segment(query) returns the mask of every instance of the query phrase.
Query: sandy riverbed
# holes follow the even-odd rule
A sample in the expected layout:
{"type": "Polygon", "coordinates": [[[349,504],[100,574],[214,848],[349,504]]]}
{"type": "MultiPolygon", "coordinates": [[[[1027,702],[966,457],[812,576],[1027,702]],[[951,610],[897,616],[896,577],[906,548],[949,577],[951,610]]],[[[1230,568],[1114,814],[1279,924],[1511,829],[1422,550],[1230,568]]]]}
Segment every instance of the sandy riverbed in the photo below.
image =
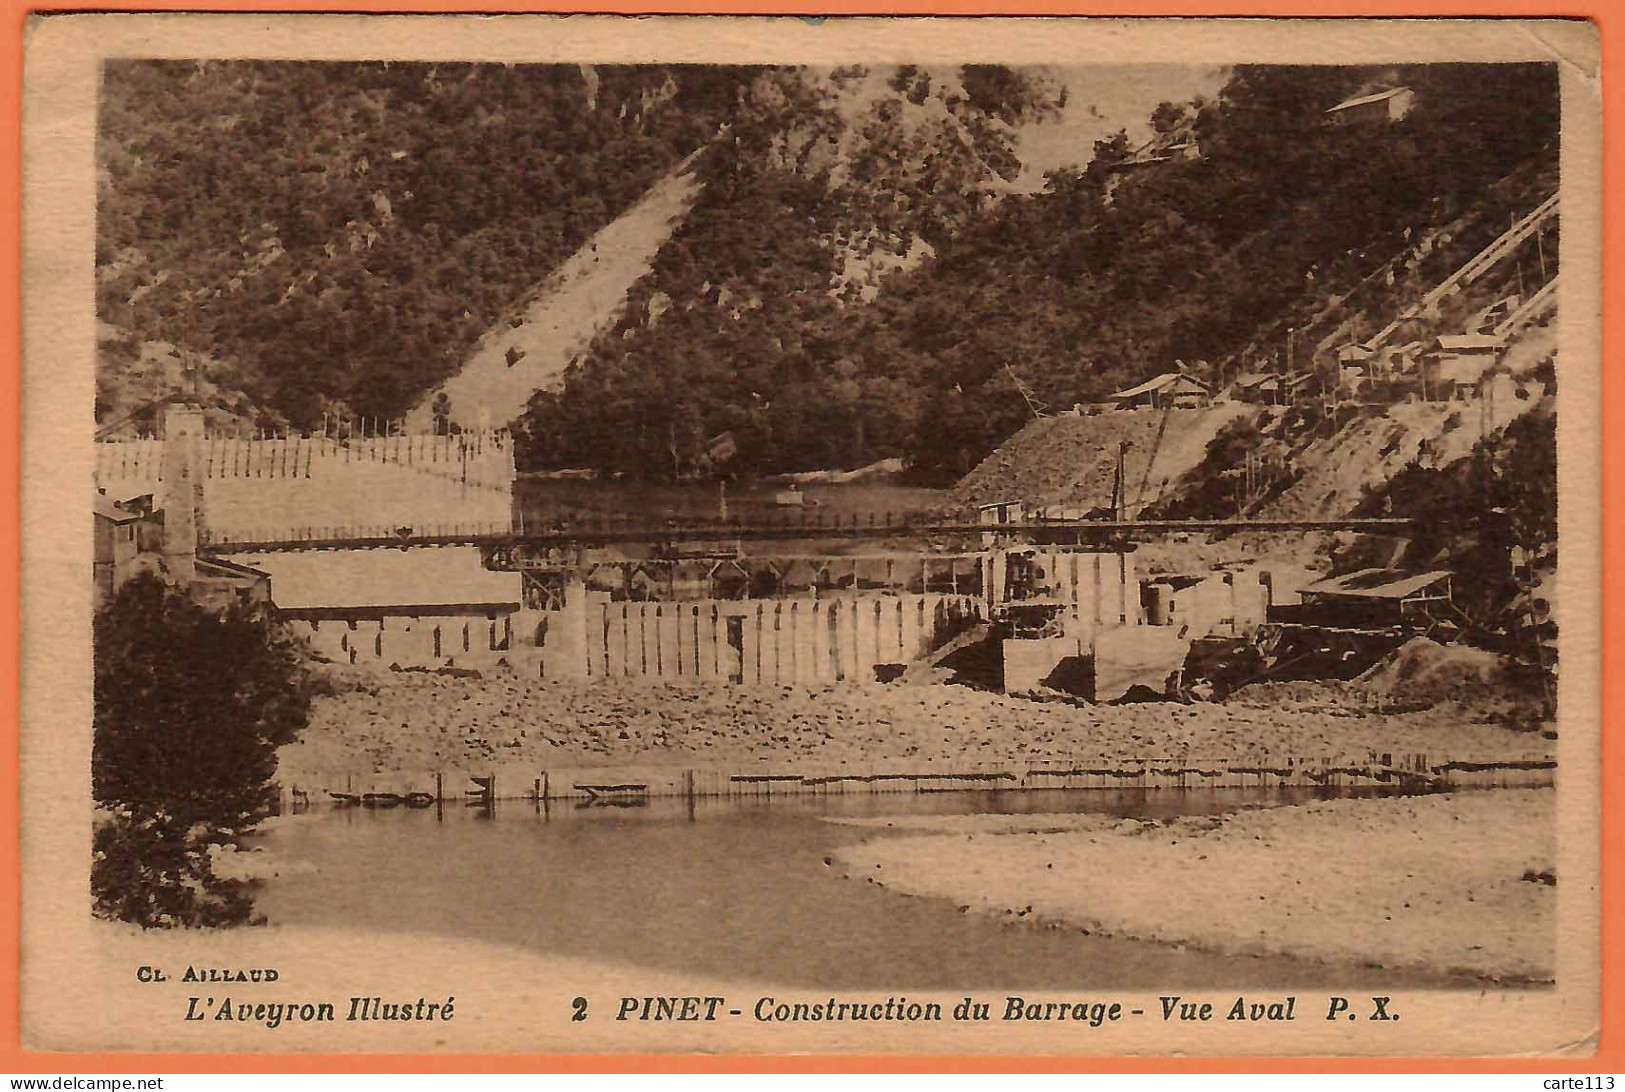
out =
{"type": "Polygon", "coordinates": [[[1392,799],[1349,799],[1160,822],[1081,815],[923,817],[836,821],[910,831],[869,840],[839,851],[844,868],[904,893],[949,898],[973,911],[1064,923],[1103,934],[1194,946],[1225,953],[1282,955],[1451,972],[1464,971],[1503,980],[1545,981],[1554,975],[1556,913],[1554,791],[1541,789],[1484,791],[1392,799]]]}
{"type": "Polygon", "coordinates": [[[853,769],[899,763],[914,769],[951,771],[993,764],[1091,763],[1142,758],[1261,762],[1299,756],[1361,759],[1373,754],[1425,754],[1443,760],[1487,761],[1551,757],[1556,744],[1538,735],[1480,722],[1455,705],[1408,713],[1368,713],[1313,698],[1189,705],[1158,703],[1116,707],[1041,703],[957,687],[862,684],[799,688],[652,685],[644,682],[549,683],[500,674],[474,679],[425,674],[330,669],[335,693],[316,699],[310,728],[281,754],[281,781],[321,789],[338,773],[360,778],[440,770],[453,774],[523,771],[525,781],[545,767],[631,765],[680,768],[784,767],[790,764],[853,769]]]}

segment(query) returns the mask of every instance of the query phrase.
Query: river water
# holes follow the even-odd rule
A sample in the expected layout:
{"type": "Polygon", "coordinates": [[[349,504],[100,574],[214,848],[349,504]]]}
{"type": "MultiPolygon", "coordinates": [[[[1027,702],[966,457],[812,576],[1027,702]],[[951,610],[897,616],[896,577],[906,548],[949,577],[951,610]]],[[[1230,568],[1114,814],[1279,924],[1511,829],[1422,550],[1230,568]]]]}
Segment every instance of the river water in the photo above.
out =
{"type": "MultiPolygon", "coordinates": [[[[308,862],[315,870],[273,879],[256,900],[273,923],[435,934],[514,945],[542,954],[585,958],[666,971],[815,988],[856,989],[1314,987],[1463,985],[1457,980],[1372,969],[1358,970],[1287,959],[1224,956],[965,913],[946,900],[905,896],[843,873],[830,856],[837,846],[888,833],[821,821],[821,816],[1086,812],[1141,817],[1218,813],[1240,807],[1301,802],[1310,790],[1093,791],[990,792],[706,802],[656,801],[632,809],[504,801],[492,815],[462,805],[419,811],[319,810],[279,822],[265,843],[285,862],[308,862]]],[[[1200,890],[1180,891],[1176,877],[1167,889],[1181,897],[1201,898],[1200,890]]],[[[1111,884],[1112,875],[1079,877],[1082,884],[1111,884]]]]}

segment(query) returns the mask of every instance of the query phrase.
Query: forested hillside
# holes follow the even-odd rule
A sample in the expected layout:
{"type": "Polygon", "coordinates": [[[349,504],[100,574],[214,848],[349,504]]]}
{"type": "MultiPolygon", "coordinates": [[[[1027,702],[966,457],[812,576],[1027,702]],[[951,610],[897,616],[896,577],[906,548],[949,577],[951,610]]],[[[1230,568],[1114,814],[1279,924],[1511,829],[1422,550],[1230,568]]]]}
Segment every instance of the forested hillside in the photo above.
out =
{"type": "Polygon", "coordinates": [[[105,409],[120,382],[119,362],[142,342],[165,341],[224,362],[236,386],[276,418],[305,428],[320,424],[324,413],[394,417],[455,369],[472,342],[593,233],[635,201],[665,170],[710,137],[756,69],[412,64],[138,61],[107,64],[99,136],[98,304],[108,330],[101,373],[105,409]]]}
{"type": "Polygon", "coordinates": [[[709,437],[730,430],[740,448],[729,469],[778,470],[849,466],[887,455],[910,453],[921,426],[917,363],[891,326],[891,285],[933,266],[931,256],[987,216],[1020,170],[1015,131],[1054,113],[1065,93],[1038,75],[976,65],[942,71],[853,67],[828,73],[780,72],[758,82],[733,124],[698,166],[707,188],[694,209],[635,290],[622,323],[600,336],[559,392],[539,393],[525,422],[532,462],[638,473],[681,473],[693,468],[709,437]]]}
{"type": "MultiPolygon", "coordinates": [[[[1237,67],[1213,99],[1158,106],[1147,130],[1197,153],[1147,159],[1126,132],[1077,150],[1078,167],[1052,172],[1040,193],[1020,192],[1020,133],[1064,107],[1068,90],[1046,73],[989,66],[816,69],[608,68],[472,65],[269,65],[216,62],[110,65],[102,134],[101,317],[134,342],[164,341],[211,356],[260,407],[300,427],[319,423],[324,411],[393,418],[438,388],[495,324],[511,320],[568,256],[691,152],[700,195],[623,304],[553,390],[540,391],[519,423],[526,464],[666,476],[706,471],[713,438],[731,434],[730,474],[852,466],[902,455],[923,478],[956,479],[1032,416],[1016,377],[1053,408],[1091,400],[1175,366],[1228,375],[1282,345],[1286,328],[1331,330],[1350,313],[1382,315],[1384,292],[1435,281],[1457,255],[1489,239],[1556,186],[1558,94],[1551,66],[1237,67]],[[1415,107],[1393,123],[1334,126],[1328,108],[1374,86],[1414,89],[1415,107]]],[[[125,351],[104,360],[103,380],[112,384],[125,351]]]]}
{"type": "MultiPolygon", "coordinates": [[[[1054,173],[1041,194],[1004,196],[924,237],[933,254],[885,278],[871,303],[830,291],[833,255],[821,241],[844,202],[822,177],[803,171],[721,169],[733,187],[716,186],[650,287],[685,302],[651,326],[635,316],[604,338],[561,395],[536,399],[529,422],[539,461],[617,469],[676,466],[706,436],[729,429],[741,447],[734,466],[774,470],[826,465],[855,466],[887,455],[905,455],[919,471],[956,478],[1031,416],[1006,364],[1052,406],[1089,401],[1184,362],[1239,365],[1266,332],[1304,325],[1392,259],[1413,235],[1467,218],[1469,236],[1452,240],[1454,252],[1488,240],[1539,199],[1536,175],[1555,186],[1558,108],[1556,77],[1550,66],[1431,66],[1408,69],[1238,67],[1216,101],[1160,107],[1153,122],[1161,132],[1187,131],[1201,157],[1129,168],[1127,138],[1099,142],[1084,169],[1054,173]],[[1375,81],[1416,87],[1417,107],[1392,125],[1335,127],[1325,110],[1375,81]]],[[[1424,280],[1446,271],[1443,252],[1402,274],[1424,280]]],[[[929,209],[928,196],[900,199],[902,207],[929,209]]]]}

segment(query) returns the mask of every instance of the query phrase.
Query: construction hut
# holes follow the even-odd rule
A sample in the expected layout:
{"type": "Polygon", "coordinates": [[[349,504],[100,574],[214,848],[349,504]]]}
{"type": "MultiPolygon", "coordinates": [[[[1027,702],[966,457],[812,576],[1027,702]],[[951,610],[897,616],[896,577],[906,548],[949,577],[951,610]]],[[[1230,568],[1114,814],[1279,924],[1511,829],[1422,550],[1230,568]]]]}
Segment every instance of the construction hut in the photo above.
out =
{"type": "Polygon", "coordinates": [[[1142,583],[1141,598],[1145,624],[1155,626],[1175,626],[1183,629],[1189,627],[1193,595],[1186,595],[1182,604],[1181,596],[1204,583],[1204,576],[1175,574],[1156,577],[1142,583]]]}
{"type": "Polygon", "coordinates": [[[98,491],[94,501],[95,532],[93,550],[94,606],[101,610],[130,578],[147,571],[174,585],[185,579],[185,590],[194,601],[210,611],[222,611],[235,605],[253,609],[267,605],[271,598],[270,575],[260,570],[220,559],[197,557],[189,559],[189,564],[173,572],[164,564],[163,545],[165,526],[164,511],[155,509],[153,495],[145,494],[117,501],[98,491]]]}
{"type": "Polygon", "coordinates": [[[1356,368],[1364,372],[1369,369],[1376,354],[1374,350],[1368,346],[1352,342],[1342,346],[1338,351],[1337,358],[1341,369],[1356,368]]]}
{"type": "Polygon", "coordinates": [[[1022,501],[1002,501],[978,505],[978,523],[989,530],[981,536],[984,546],[992,547],[1000,540],[995,529],[1012,523],[1019,524],[1025,520],[1025,507],[1022,501]]]}
{"type": "Polygon", "coordinates": [[[738,453],[738,443],[732,431],[724,431],[706,442],[704,453],[704,461],[707,465],[718,466],[731,460],[738,453]]]}
{"type": "Polygon", "coordinates": [[[1410,626],[1427,626],[1449,614],[1451,573],[1441,570],[1419,572],[1382,568],[1369,568],[1321,580],[1301,588],[1301,606],[1293,612],[1292,622],[1344,628],[1362,628],[1410,626]]]}
{"type": "Polygon", "coordinates": [[[1235,400],[1249,403],[1271,405],[1281,404],[1284,398],[1284,386],[1281,373],[1273,371],[1244,373],[1232,383],[1232,396],[1235,400]]]}
{"type": "Polygon", "coordinates": [[[95,605],[99,608],[112,598],[123,584],[139,569],[143,546],[142,539],[148,532],[143,525],[152,526],[150,510],[136,503],[115,501],[98,492],[94,501],[94,531],[93,564],[95,605]]]}
{"type": "Polygon", "coordinates": [[[1497,361],[1504,346],[1504,339],[1493,334],[1467,333],[1456,335],[1441,335],[1435,339],[1422,358],[1424,385],[1427,399],[1435,401],[1445,401],[1471,394],[1485,374],[1497,361]]]}
{"type": "Polygon", "coordinates": [[[1376,354],[1369,347],[1355,343],[1350,343],[1340,348],[1337,353],[1339,394],[1342,398],[1357,395],[1374,377],[1373,360],[1376,354]]]}
{"type": "Polygon", "coordinates": [[[254,612],[269,607],[272,601],[271,575],[260,569],[219,558],[200,557],[195,560],[189,591],[191,598],[206,609],[219,612],[232,607],[242,607],[254,612]]]}
{"type": "Polygon", "coordinates": [[[1426,347],[1425,343],[1419,340],[1414,340],[1403,344],[1385,347],[1378,352],[1381,362],[1380,366],[1387,375],[1394,376],[1416,372],[1420,365],[1423,352],[1426,347]]]}
{"type": "Polygon", "coordinates": [[[1519,295],[1514,294],[1494,302],[1473,315],[1466,324],[1468,332],[1491,333],[1517,312],[1523,301],[1519,295]]]}
{"type": "Polygon", "coordinates": [[[1166,372],[1139,385],[1111,394],[1111,402],[1124,409],[1146,407],[1201,408],[1209,401],[1210,391],[1205,383],[1181,372],[1166,372]]]}
{"type": "Polygon", "coordinates": [[[664,574],[658,568],[642,565],[628,566],[626,578],[626,596],[631,601],[638,602],[659,601],[667,598],[668,582],[664,574]]]}
{"type": "Polygon", "coordinates": [[[1326,111],[1328,118],[1336,125],[1365,124],[1385,124],[1399,120],[1408,114],[1415,102],[1415,92],[1407,87],[1399,87],[1364,94],[1344,100],[1326,111]]]}
{"type": "Polygon", "coordinates": [[[1316,373],[1309,371],[1288,375],[1283,382],[1284,400],[1287,405],[1295,405],[1312,397],[1315,393],[1317,378],[1316,373]]]}
{"type": "Polygon", "coordinates": [[[494,572],[485,567],[478,547],[437,547],[407,550],[330,550],[237,557],[270,574],[273,610],[320,653],[337,662],[431,666],[486,662],[515,651],[514,633],[521,604],[521,578],[518,572],[494,572]]]}

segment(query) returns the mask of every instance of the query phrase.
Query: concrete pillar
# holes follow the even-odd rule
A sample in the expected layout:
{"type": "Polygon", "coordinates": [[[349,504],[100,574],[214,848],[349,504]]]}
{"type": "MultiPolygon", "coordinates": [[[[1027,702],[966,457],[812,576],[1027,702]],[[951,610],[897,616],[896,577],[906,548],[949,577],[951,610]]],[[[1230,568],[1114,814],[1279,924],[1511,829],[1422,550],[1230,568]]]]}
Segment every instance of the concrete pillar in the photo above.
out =
{"type": "Polygon", "coordinates": [[[163,417],[164,444],[160,494],[155,503],[165,512],[162,545],[163,566],[172,581],[183,589],[189,587],[194,577],[200,517],[203,497],[198,455],[204,427],[202,408],[191,404],[165,405],[163,417]]]}
{"type": "Polygon", "coordinates": [[[886,603],[886,624],[882,630],[882,639],[886,648],[881,658],[884,662],[899,663],[908,663],[910,658],[906,653],[903,632],[904,607],[907,597],[901,596],[886,603]]]}
{"type": "Polygon", "coordinates": [[[849,680],[862,680],[863,672],[859,654],[862,601],[855,598],[845,603],[841,613],[840,624],[836,634],[841,666],[840,674],[849,680]]]}
{"type": "Polygon", "coordinates": [[[573,573],[566,576],[563,597],[563,606],[549,618],[546,657],[547,676],[551,679],[582,679],[588,676],[589,641],[588,636],[588,602],[585,583],[577,574],[573,573]]]}
{"type": "Polygon", "coordinates": [[[1137,578],[1133,575],[1127,555],[1120,563],[1120,570],[1123,579],[1122,608],[1123,624],[1132,625],[1143,624],[1144,607],[1137,578]]]}
{"type": "Polygon", "coordinates": [[[800,608],[794,599],[782,605],[780,612],[778,640],[779,652],[779,685],[793,685],[798,681],[801,659],[797,644],[796,627],[799,623],[800,608]]]}
{"type": "Polygon", "coordinates": [[[879,649],[879,629],[878,600],[865,599],[858,602],[854,614],[856,637],[857,677],[863,681],[873,681],[872,667],[877,661],[879,649]]]}
{"type": "Polygon", "coordinates": [[[711,667],[715,650],[706,643],[701,609],[698,604],[685,604],[682,619],[682,635],[687,649],[684,659],[684,669],[699,679],[713,674],[711,667]]]}
{"type": "Polygon", "coordinates": [[[1173,589],[1169,584],[1158,583],[1150,586],[1150,603],[1145,623],[1154,626],[1169,625],[1171,614],[1171,605],[1173,598],[1173,589]]]}
{"type": "Polygon", "coordinates": [[[834,612],[838,601],[816,601],[811,616],[812,623],[813,663],[813,681],[835,681],[837,671],[832,638],[833,628],[831,623],[835,621],[834,612]]]}
{"type": "Polygon", "coordinates": [[[714,677],[724,681],[730,677],[731,667],[725,620],[721,615],[719,605],[714,601],[707,610],[712,654],[712,672],[714,677]]]}
{"type": "Polygon", "coordinates": [[[1094,629],[1098,630],[1105,622],[1105,602],[1106,594],[1103,568],[1105,559],[1103,554],[1092,554],[1093,568],[1092,595],[1094,629]]]}
{"type": "Polygon", "coordinates": [[[1080,558],[1076,552],[1065,556],[1064,566],[1065,570],[1065,592],[1063,598],[1068,602],[1067,621],[1071,630],[1076,633],[1080,619],[1078,570],[1080,558]]]}
{"type": "Polygon", "coordinates": [[[769,644],[764,648],[763,665],[763,680],[773,685],[783,685],[786,679],[785,672],[787,654],[784,642],[785,605],[781,600],[774,603],[768,617],[765,621],[764,640],[769,644]]]}
{"type": "Polygon", "coordinates": [[[659,631],[657,626],[653,607],[647,603],[639,603],[638,608],[637,623],[639,635],[639,672],[647,676],[657,675],[659,631]]]}
{"type": "Polygon", "coordinates": [[[923,613],[926,596],[922,594],[918,596],[910,596],[904,601],[901,621],[903,652],[903,662],[912,662],[927,651],[929,637],[923,613]]]}
{"type": "MultiPolygon", "coordinates": [[[[1118,616],[1117,621],[1122,624],[1132,624],[1136,619],[1129,614],[1128,589],[1129,579],[1128,556],[1125,552],[1118,555],[1119,581],[1117,590],[1118,610],[1118,616]]],[[[1138,613],[1136,608],[1135,615],[1138,613]]]]}
{"type": "Polygon", "coordinates": [[[744,683],[752,686],[761,682],[763,662],[763,633],[761,607],[760,602],[748,605],[748,609],[741,617],[741,647],[739,653],[740,672],[744,683]]]}
{"type": "Polygon", "coordinates": [[[682,672],[680,630],[677,604],[666,602],[656,606],[657,652],[655,663],[660,677],[667,679],[677,678],[682,672]]]}
{"type": "Polygon", "coordinates": [[[628,643],[626,639],[628,626],[627,606],[624,602],[619,604],[613,604],[608,608],[607,647],[606,651],[607,669],[606,674],[618,676],[628,674],[628,643]]]}

